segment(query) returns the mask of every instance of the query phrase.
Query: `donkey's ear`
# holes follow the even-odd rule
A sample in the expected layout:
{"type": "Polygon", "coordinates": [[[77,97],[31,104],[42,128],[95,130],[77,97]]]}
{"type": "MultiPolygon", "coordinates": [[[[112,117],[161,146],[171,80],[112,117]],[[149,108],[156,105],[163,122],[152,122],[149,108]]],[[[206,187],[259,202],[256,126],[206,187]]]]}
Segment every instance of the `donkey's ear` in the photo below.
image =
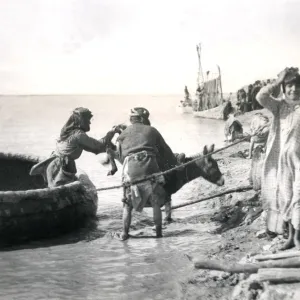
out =
{"type": "Polygon", "coordinates": [[[212,153],[214,150],[215,145],[213,144],[209,147],[208,152],[208,153],[212,153]]]}
{"type": "Polygon", "coordinates": [[[206,145],[205,144],[203,151],[203,155],[207,155],[208,154],[208,150],[206,145]]]}

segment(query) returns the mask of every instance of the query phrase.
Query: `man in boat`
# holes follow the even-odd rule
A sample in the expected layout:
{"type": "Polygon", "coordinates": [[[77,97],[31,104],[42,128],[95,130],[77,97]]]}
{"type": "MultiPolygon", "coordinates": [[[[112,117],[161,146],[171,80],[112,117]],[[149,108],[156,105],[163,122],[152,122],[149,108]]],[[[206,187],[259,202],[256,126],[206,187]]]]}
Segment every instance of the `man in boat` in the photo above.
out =
{"type": "Polygon", "coordinates": [[[185,100],[187,101],[189,98],[189,92],[187,87],[186,85],[184,90],[185,96],[185,100]]]}
{"type": "Polygon", "coordinates": [[[110,130],[106,135],[106,136],[99,140],[90,137],[86,134],[90,129],[91,119],[93,115],[87,108],[80,107],[75,109],[61,130],[59,139],[56,146],[56,150],[52,153],[51,157],[31,168],[30,175],[36,175],[40,174],[43,176],[49,187],[57,186],[69,183],[76,180],[75,176],[77,172],[75,160],[79,158],[83,151],[91,152],[95,154],[106,152],[106,148],[116,132],[114,130],[110,130]]]}
{"type": "MultiPolygon", "coordinates": [[[[176,157],[161,135],[158,130],[151,126],[149,119],[149,112],[144,108],[139,107],[131,110],[130,119],[131,125],[126,128],[117,139],[120,156],[120,160],[123,165],[122,181],[129,183],[142,178],[174,167],[177,163],[176,157]]],[[[129,236],[129,230],[131,222],[131,218],[132,208],[141,213],[144,207],[153,207],[153,215],[157,237],[162,237],[162,218],[161,207],[171,200],[164,187],[165,181],[165,177],[161,175],[154,178],[154,179],[131,185],[125,188],[125,196],[123,212],[123,231],[120,238],[125,241],[129,236]]]]}
{"type": "Polygon", "coordinates": [[[204,110],[203,104],[204,100],[204,94],[205,92],[203,87],[202,90],[199,84],[198,87],[196,91],[198,99],[198,104],[197,111],[201,111],[204,110]]]}
{"type": "Polygon", "coordinates": [[[192,100],[190,98],[190,94],[188,90],[187,86],[185,86],[184,92],[185,94],[185,98],[184,103],[185,105],[183,106],[192,106],[192,100]]]}

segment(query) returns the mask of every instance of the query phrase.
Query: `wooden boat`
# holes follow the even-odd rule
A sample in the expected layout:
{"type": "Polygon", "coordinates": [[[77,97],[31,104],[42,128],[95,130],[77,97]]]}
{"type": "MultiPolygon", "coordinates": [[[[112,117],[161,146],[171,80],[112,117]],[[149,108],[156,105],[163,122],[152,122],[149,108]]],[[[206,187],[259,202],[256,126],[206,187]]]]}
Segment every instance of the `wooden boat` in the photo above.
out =
{"type": "Polygon", "coordinates": [[[30,176],[29,172],[32,166],[44,159],[42,158],[17,154],[5,153],[0,153],[0,245],[4,244],[24,241],[52,236],[71,231],[84,225],[85,222],[96,216],[98,201],[96,188],[85,173],[79,170],[76,176],[79,180],[62,186],[52,188],[48,188],[45,184],[42,176],[30,176]]]}
{"type": "Polygon", "coordinates": [[[201,61],[201,44],[197,44],[198,64],[197,88],[196,92],[195,101],[197,104],[194,110],[193,115],[197,117],[203,117],[203,112],[215,109],[223,105],[224,102],[222,89],[221,70],[217,64],[218,73],[209,71],[206,72],[206,78],[204,78],[201,61]]]}

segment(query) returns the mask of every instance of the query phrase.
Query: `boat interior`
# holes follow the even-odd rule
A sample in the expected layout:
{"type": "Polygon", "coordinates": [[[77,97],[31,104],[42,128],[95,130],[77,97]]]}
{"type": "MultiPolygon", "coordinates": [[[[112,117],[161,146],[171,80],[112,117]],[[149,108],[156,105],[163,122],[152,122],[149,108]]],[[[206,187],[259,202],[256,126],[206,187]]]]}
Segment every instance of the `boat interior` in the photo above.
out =
{"type": "Polygon", "coordinates": [[[8,157],[0,156],[0,191],[18,191],[25,190],[46,188],[47,186],[44,181],[42,176],[36,175],[38,176],[30,176],[29,172],[31,168],[35,163],[35,162],[21,158],[13,157],[8,157]]]}

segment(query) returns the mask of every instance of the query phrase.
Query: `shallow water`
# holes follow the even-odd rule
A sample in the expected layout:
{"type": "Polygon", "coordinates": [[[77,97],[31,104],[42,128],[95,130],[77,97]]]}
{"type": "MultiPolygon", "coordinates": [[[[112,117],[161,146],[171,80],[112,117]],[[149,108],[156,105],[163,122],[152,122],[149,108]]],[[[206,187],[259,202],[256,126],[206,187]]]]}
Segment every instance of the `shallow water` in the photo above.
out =
{"type": "MultiPolygon", "coordinates": [[[[192,270],[192,266],[184,254],[204,253],[212,245],[219,242],[220,237],[207,232],[213,228],[213,224],[188,224],[184,219],[199,213],[192,205],[173,211],[176,222],[167,226],[162,239],[155,239],[152,229],[151,209],[145,209],[142,214],[134,214],[132,232],[135,237],[123,243],[113,238],[113,233],[121,230],[122,205],[120,199],[122,190],[113,190],[99,193],[98,221],[94,226],[54,239],[34,242],[14,249],[6,249],[0,252],[0,299],[183,299],[183,285],[192,270]]],[[[17,152],[48,156],[54,148],[56,139],[62,126],[74,108],[80,106],[87,107],[93,111],[94,116],[89,135],[99,138],[114,125],[127,121],[129,109],[134,106],[144,106],[149,109],[151,122],[162,134],[174,152],[183,152],[190,154],[201,152],[204,145],[214,143],[218,147],[222,146],[224,122],[220,121],[199,119],[191,116],[177,114],[175,107],[181,97],[173,96],[46,96],[6,97],[2,96],[0,100],[0,152],[17,152]]],[[[103,167],[99,162],[101,156],[85,153],[78,161],[78,166],[86,172],[97,187],[120,184],[120,172],[113,177],[106,177],[108,167],[103,167]]],[[[187,185],[173,197],[173,206],[194,197],[187,185]]],[[[206,213],[204,204],[201,212],[206,213]]]]}

